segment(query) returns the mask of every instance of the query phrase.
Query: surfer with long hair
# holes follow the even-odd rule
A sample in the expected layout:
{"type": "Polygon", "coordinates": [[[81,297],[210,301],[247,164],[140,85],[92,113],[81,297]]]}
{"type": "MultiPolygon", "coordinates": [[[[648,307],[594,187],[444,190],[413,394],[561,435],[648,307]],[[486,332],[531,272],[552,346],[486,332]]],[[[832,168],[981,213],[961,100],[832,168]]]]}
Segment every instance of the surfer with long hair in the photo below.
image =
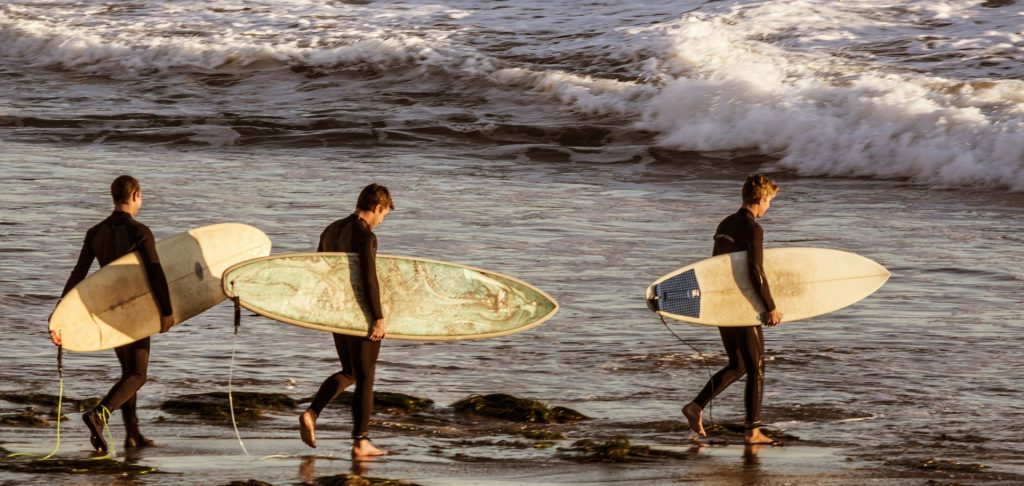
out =
{"type": "Polygon", "coordinates": [[[386,323],[381,306],[379,286],[376,270],[377,239],[373,231],[394,207],[393,201],[387,188],[377,184],[370,184],[363,189],[358,197],[355,213],[332,223],[321,233],[318,252],[350,252],[358,254],[362,289],[366,306],[370,311],[372,319],[367,336],[354,336],[337,333],[333,335],[342,370],[328,377],[321,385],[308,409],[299,416],[301,439],[311,447],[316,448],[315,423],[322,410],[348,386],[355,384],[351,408],[353,420],[351,455],[356,459],[367,459],[387,453],[369,441],[368,426],[373,406],[373,388],[376,364],[382,340],[386,335],[386,323]]]}
{"type": "MultiPolygon", "coordinates": [[[[764,370],[764,342],[761,325],[744,327],[718,327],[729,363],[712,377],[693,401],[683,407],[682,412],[692,430],[701,436],[706,436],[702,421],[702,411],[711,400],[739,378],[746,375],[746,386],[744,395],[745,417],[745,443],[750,444],[774,444],[775,442],[760,431],[760,411],[763,392],[764,370]]],[[[742,188],[743,205],[737,212],[725,218],[717,227],[714,237],[713,255],[744,251],[748,254],[749,275],[752,287],[762,300],[766,310],[760,317],[766,327],[773,327],[781,323],[782,315],[776,308],[763,267],[763,228],[755,221],[766,213],[779,188],[772,180],[763,175],[756,174],[748,177],[742,188]]]]}
{"type": "MultiPolygon", "coordinates": [[[[116,178],[111,185],[111,194],[115,207],[111,215],[88,230],[76,264],[63,289],[61,299],[86,277],[94,259],[103,267],[124,255],[138,251],[160,314],[161,332],[166,332],[174,323],[172,306],[167,281],[157,253],[153,234],[148,227],[135,219],[142,205],[142,192],[137,180],[127,174],[116,178]]],[[[114,348],[121,367],[121,377],[95,408],[84,413],[83,419],[91,435],[91,444],[97,451],[106,452],[109,448],[103,432],[112,411],[121,410],[126,431],[125,448],[129,449],[154,445],[152,441],[143,436],[139,429],[136,411],[137,391],[146,383],[151,339],[147,337],[132,343],[114,348]]],[[[61,346],[60,334],[51,329],[51,339],[55,345],[61,346]]]]}

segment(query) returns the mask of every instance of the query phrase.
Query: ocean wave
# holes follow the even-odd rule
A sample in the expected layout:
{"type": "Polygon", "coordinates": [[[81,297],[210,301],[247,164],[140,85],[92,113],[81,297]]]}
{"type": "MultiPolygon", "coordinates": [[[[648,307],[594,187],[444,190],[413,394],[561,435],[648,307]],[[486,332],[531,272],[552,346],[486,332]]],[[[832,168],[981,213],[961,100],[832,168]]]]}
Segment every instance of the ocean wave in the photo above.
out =
{"type": "Polygon", "coordinates": [[[43,21],[20,19],[0,10],[0,55],[25,60],[32,66],[57,67],[91,73],[118,76],[146,75],[174,70],[233,72],[248,70],[262,70],[295,66],[328,69],[361,68],[381,70],[427,63],[435,56],[433,47],[427,40],[413,36],[391,35],[384,37],[366,35],[342,45],[323,47],[304,47],[302,40],[283,43],[259,42],[226,35],[171,37],[132,36],[127,34],[116,36],[102,35],[78,28],[66,28],[43,21]]]}
{"type": "MultiPolygon", "coordinates": [[[[816,0],[702,2],[683,0],[654,8],[599,5],[591,15],[565,17],[574,8],[543,2],[520,2],[503,9],[484,9],[472,2],[339,5],[311,1],[226,3],[215,8],[194,0],[173,4],[57,6],[45,9],[23,1],[0,7],[0,60],[27,68],[71,103],[28,101],[0,113],[0,125],[20,138],[238,145],[328,146],[337,143],[398,144],[428,141],[514,145],[535,151],[537,145],[600,146],[622,155],[625,144],[638,154],[652,148],[705,152],[726,157],[755,154],[775,160],[770,167],[804,175],[894,178],[937,186],[1024,189],[1024,82],[1020,81],[1024,35],[1008,4],[960,0],[932,3],[897,1],[880,8],[867,0],[840,2],[816,0]],[[90,90],[44,71],[56,68],[94,75],[100,89],[90,90]],[[105,87],[107,77],[125,82],[114,91],[105,87]]],[[[20,94],[0,88],[4,98],[20,94]]]]}
{"type": "Polygon", "coordinates": [[[673,148],[703,151],[751,151],[778,156],[777,168],[791,170],[803,175],[899,178],[941,186],[1001,187],[1024,192],[1024,106],[1020,104],[1024,83],[1016,80],[986,80],[973,82],[901,72],[879,65],[834,58],[830,52],[795,51],[751,37],[748,30],[761,16],[747,19],[742,9],[720,16],[694,16],[681,23],[669,34],[673,44],[664,60],[670,71],[683,73],[668,81],[662,91],[650,99],[640,126],[658,132],[660,144],[673,148]]]}

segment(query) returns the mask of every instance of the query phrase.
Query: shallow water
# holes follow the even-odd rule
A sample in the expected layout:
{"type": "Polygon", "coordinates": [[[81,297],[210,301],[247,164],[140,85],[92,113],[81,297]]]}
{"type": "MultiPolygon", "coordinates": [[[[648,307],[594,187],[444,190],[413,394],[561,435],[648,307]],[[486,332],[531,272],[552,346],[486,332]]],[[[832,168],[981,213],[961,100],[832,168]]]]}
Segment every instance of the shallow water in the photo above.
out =
{"type": "MultiPolygon", "coordinates": [[[[435,152],[432,156],[277,150],[179,151],[7,144],[3,193],[2,298],[4,352],[15,366],[2,369],[4,391],[56,391],[53,352],[45,333],[45,320],[73,263],[84,230],[109,212],[103,191],[109,177],[129,167],[144,183],[145,203],[140,216],[160,238],[197,225],[239,220],[261,227],[272,237],[275,252],[310,251],[322,226],[348,213],[353,195],[370,180],[391,186],[398,207],[378,230],[381,252],[444,259],[500,271],[523,279],[550,293],[563,307],[553,320],[530,331],[497,339],[452,343],[388,342],[382,350],[377,389],[433,398],[443,416],[446,406],[472,393],[505,392],[571,407],[595,419],[570,429],[562,447],[578,438],[623,436],[669,446],[687,444],[685,433],[662,422],[679,420],[678,409],[702,387],[708,372],[699,355],[669,334],[642,301],[643,288],[660,275],[710,253],[710,232],[719,219],[737,208],[736,187],[746,168],[719,167],[693,154],[677,154],[672,164],[586,164],[537,161],[528,165],[435,152]]],[[[1019,457],[1020,387],[1014,371],[1024,364],[1013,343],[1021,336],[1019,291],[1024,275],[1013,263],[1023,258],[1019,196],[978,192],[939,192],[898,182],[800,178],[780,173],[781,194],[764,220],[768,246],[822,246],[858,252],[884,264],[894,275],[874,296],[840,312],[766,331],[768,362],[764,419],[806,443],[831,448],[873,464],[907,456],[981,463],[995,471],[1024,473],[1019,457]]],[[[157,439],[171,430],[189,437],[229,440],[230,424],[169,416],[157,408],[167,397],[226,389],[232,343],[231,307],[225,303],[154,340],[150,379],[139,395],[142,420],[157,439]]],[[[234,367],[234,389],[307,396],[338,366],[329,336],[247,315],[243,320],[234,367]]],[[[67,395],[80,398],[102,395],[118,375],[111,352],[66,355],[67,395]]],[[[457,422],[446,426],[448,437],[412,436],[378,426],[379,442],[403,454],[452,459],[458,450],[435,452],[458,438],[487,438],[488,433],[457,422]]],[[[674,331],[706,354],[712,370],[724,362],[714,329],[673,323],[674,331]]],[[[479,446],[460,452],[500,460],[557,461],[554,450],[479,446]]],[[[271,414],[271,418],[242,428],[250,439],[294,436],[294,414],[271,414]]],[[[325,446],[337,452],[347,431],[348,413],[339,405],[321,419],[325,446]]],[[[742,417],[742,386],[733,386],[714,402],[709,419],[735,421],[742,417]]],[[[49,441],[50,429],[7,429],[17,440],[49,441]]],[[[294,438],[274,444],[273,453],[306,454],[305,446],[294,438]]],[[[82,442],[84,431],[75,415],[64,433],[82,442]]]]}

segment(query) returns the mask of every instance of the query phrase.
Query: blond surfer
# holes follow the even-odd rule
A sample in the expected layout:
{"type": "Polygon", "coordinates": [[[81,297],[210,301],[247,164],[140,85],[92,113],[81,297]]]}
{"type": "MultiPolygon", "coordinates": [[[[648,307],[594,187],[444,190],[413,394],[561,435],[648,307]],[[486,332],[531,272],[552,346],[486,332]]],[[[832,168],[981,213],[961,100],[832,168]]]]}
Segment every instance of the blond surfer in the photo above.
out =
{"type": "MultiPolygon", "coordinates": [[[[712,377],[693,401],[683,407],[682,412],[692,430],[701,436],[706,436],[702,421],[702,411],[712,399],[741,377],[746,375],[746,386],[744,395],[745,417],[745,443],[750,444],[775,444],[773,440],[760,431],[760,413],[764,376],[764,342],[761,325],[745,327],[718,327],[728,358],[728,364],[712,377]]],[[[763,230],[756,220],[767,212],[773,199],[778,192],[778,187],[771,179],[759,174],[748,176],[742,188],[743,207],[720,223],[715,232],[713,255],[744,251],[748,254],[749,274],[753,288],[762,300],[766,310],[760,318],[766,327],[773,327],[781,322],[782,315],[776,308],[763,267],[763,230]]]]}
{"type": "Polygon", "coordinates": [[[381,341],[387,334],[386,323],[382,310],[376,268],[377,239],[373,231],[395,206],[387,188],[377,184],[371,184],[363,189],[358,198],[355,212],[347,217],[331,223],[321,234],[318,252],[350,252],[358,254],[366,307],[370,309],[372,320],[367,336],[353,336],[337,333],[333,335],[342,370],[330,376],[323,382],[308,409],[299,416],[301,439],[311,447],[316,447],[315,424],[324,407],[350,385],[356,384],[351,405],[353,422],[351,455],[355,459],[367,459],[387,453],[369,441],[368,426],[373,406],[373,389],[376,362],[379,354],[381,341]]]}

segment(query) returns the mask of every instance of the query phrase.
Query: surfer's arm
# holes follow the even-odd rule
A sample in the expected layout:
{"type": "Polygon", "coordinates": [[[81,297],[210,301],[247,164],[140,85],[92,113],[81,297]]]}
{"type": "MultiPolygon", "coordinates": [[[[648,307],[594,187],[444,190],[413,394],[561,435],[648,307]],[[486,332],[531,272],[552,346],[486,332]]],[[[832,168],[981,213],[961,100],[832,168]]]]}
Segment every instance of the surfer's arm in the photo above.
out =
{"type": "Polygon", "coordinates": [[[91,230],[86,236],[77,261],[67,281],[61,294],[61,299],[73,288],[80,282],[85,279],[95,257],[92,247],[92,235],[91,230]]]}
{"type": "Polygon", "coordinates": [[[753,289],[758,293],[764,303],[766,313],[771,313],[776,310],[776,307],[770,291],[768,280],[763,268],[763,229],[758,225],[753,225],[752,232],[751,245],[748,251],[748,271],[753,289]]]}
{"type": "Polygon", "coordinates": [[[363,239],[363,243],[358,250],[359,258],[363,280],[364,295],[373,315],[374,321],[378,321],[384,318],[381,305],[379,285],[376,270],[376,237],[371,232],[363,239]]]}
{"type": "Polygon", "coordinates": [[[169,293],[169,288],[164,271],[161,264],[156,250],[155,239],[151,231],[147,228],[143,228],[142,235],[142,243],[139,250],[141,259],[148,278],[151,290],[161,315],[165,317],[173,315],[173,310],[169,293]]]}

